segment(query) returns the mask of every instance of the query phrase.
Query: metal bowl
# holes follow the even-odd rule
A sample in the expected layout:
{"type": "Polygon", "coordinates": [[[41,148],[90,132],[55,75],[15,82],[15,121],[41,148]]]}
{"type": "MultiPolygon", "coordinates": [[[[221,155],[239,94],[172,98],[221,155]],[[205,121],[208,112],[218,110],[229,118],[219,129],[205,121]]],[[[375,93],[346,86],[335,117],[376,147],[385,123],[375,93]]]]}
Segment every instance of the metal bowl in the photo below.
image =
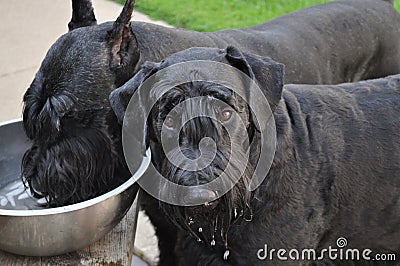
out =
{"type": "MultiPolygon", "coordinates": [[[[87,246],[101,238],[111,230],[124,216],[132,205],[137,191],[136,186],[132,186],[144,173],[150,162],[150,151],[147,151],[146,157],[144,157],[136,173],[122,185],[103,195],[77,204],[56,208],[23,210],[4,207],[7,202],[5,194],[1,197],[3,201],[0,205],[0,249],[20,255],[35,256],[47,256],[58,255],[77,250],[87,246]]],[[[23,130],[21,120],[15,120],[0,124],[0,191],[13,182],[20,180],[20,168],[22,156],[30,144],[23,130]]]]}

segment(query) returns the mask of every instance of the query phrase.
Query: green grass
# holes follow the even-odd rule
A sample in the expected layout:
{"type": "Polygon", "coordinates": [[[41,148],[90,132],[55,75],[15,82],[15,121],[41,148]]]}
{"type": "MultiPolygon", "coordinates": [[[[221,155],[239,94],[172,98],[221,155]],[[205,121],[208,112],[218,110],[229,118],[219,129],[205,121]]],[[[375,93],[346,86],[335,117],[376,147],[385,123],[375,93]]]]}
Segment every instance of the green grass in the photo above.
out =
{"type": "MultiPolygon", "coordinates": [[[[140,11],[148,15],[153,19],[159,20],[163,20],[170,24],[178,27],[200,31],[213,31],[223,29],[235,28],[253,26],[272,19],[278,16],[313,5],[329,2],[328,0],[233,0],[136,0],[136,10],[140,11]]],[[[400,11],[400,0],[395,0],[395,7],[400,11]]],[[[123,0],[115,0],[121,3],[126,2],[123,0]]]]}

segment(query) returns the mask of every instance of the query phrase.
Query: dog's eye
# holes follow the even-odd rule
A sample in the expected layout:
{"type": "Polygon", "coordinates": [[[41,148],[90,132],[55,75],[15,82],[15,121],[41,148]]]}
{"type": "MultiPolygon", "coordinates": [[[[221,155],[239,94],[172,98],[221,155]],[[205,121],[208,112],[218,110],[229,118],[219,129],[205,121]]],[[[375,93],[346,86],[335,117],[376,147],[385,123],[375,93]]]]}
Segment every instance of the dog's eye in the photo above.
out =
{"type": "Polygon", "coordinates": [[[229,120],[232,116],[232,111],[230,110],[225,110],[221,112],[220,117],[220,121],[225,122],[229,120]]]}
{"type": "Polygon", "coordinates": [[[171,128],[174,127],[175,123],[174,118],[170,116],[167,116],[164,121],[164,123],[167,127],[171,128]]]}

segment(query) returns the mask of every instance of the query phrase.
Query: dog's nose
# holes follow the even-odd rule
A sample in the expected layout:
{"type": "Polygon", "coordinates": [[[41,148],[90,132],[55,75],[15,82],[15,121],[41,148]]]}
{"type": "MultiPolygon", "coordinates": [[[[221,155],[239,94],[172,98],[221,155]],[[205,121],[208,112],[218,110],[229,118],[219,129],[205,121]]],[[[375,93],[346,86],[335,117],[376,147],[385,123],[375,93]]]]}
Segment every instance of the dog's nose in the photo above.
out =
{"type": "Polygon", "coordinates": [[[184,200],[190,202],[194,201],[199,202],[211,202],[217,199],[217,195],[214,191],[202,188],[197,187],[193,187],[188,195],[185,195],[184,200]]]}

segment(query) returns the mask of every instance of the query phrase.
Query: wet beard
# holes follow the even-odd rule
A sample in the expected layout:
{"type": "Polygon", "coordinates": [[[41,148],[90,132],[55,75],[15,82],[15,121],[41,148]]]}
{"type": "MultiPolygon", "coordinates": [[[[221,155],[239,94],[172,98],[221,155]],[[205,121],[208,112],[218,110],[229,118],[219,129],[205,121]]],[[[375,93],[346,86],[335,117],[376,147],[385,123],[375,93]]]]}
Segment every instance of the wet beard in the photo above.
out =
{"type": "Polygon", "coordinates": [[[248,221],[252,221],[252,210],[249,203],[251,193],[246,189],[246,185],[243,179],[229,192],[217,200],[203,205],[191,207],[183,207],[166,204],[161,204],[166,214],[171,221],[182,230],[189,232],[194,238],[194,240],[200,242],[213,249],[226,249],[223,258],[227,261],[229,254],[229,242],[228,235],[230,227],[241,219],[248,221]]]}
{"type": "Polygon", "coordinates": [[[226,248],[228,247],[228,235],[229,229],[235,218],[233,211],[234,209],[232,201],[229,196],[224,196],[217,201],[207,203],[201,206],[180,209],[181,213],[182,212],[184,220],[183,229],[189,231],[199,242],[203,242],[207,245],[211,246],[222,245],[226,248]]]}
{"type": "MultiPolygon", "coordinates": [[[[253,218],[253,212],[250,205],[250,201],[252,197],[252,192],[250,189],[250,183],[254,170],[249,162],[239,180],[231,190],[221,197],[214,201],[208,202],[202,205],[190,207],[184,207],[161,203],[161,207],[164,211],[167,217],[180,229],[188,232],[194,237],[194,241],[200,242],[210,248],[219,250],[226,249],[223,258],[227,261],[229,254],[229,231],[232,225],[242,219],[250,222],[253,218]]],[[[169,176],[171,181],[176,182],[177,169],[172,167],[165,167],[166,171],[164,172],[165,176],[169,176]]],[[[227,174],[230,176],[234,176],[240,173],[239,168],[234,168],[233,172],[227,174]]],[[[218,170],[208,173],[212,176],[220,176],[218,170]]],[[[160,193],[166,190],[160,188],[160,193]]],[[[237,159],[237,163],[244,161],[237,159]]],[[[209,178],[209,180],[214,180],[214,178],[209,178]]],[[[220,157],[225,158],[222,154],[220,157]]],[[[246,158],[240,153],[243,158],[246,158]]],[[[221,165],[225,165],[223,162],[221,165]]]]}

